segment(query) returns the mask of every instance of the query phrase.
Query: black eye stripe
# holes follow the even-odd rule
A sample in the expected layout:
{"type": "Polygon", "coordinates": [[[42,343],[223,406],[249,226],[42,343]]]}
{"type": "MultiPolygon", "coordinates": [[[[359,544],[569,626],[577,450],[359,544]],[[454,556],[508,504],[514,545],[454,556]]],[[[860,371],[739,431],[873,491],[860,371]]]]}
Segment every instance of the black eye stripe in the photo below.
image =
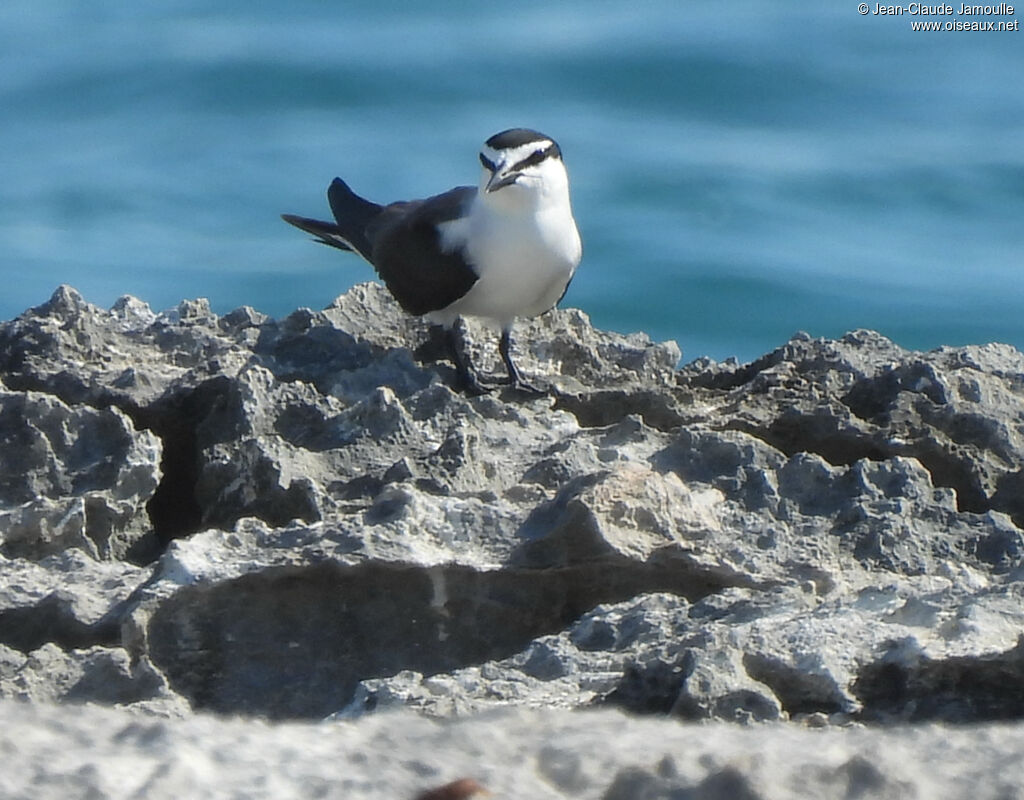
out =
{"type": "MultiPolygon", "coordinates": [[[[557,144],[551,142],[548,146],[542,149],[538,149],[509,168],[506,172],[510,174],[517,172],[540,163],[550,157],[559,158],[561,154],[557,144]]],[[[498,165],[480,152],[479,157],[482,166],[493,174],[497,171],[498,165]]]]}
{"type": "Polygon", "coordinates": [[[547,158],[557,154],[556,145],[553,144],[544,149],[538,149],[531,154],[514,165],[513,170],[518,171],[540,163],[547,158]]]}

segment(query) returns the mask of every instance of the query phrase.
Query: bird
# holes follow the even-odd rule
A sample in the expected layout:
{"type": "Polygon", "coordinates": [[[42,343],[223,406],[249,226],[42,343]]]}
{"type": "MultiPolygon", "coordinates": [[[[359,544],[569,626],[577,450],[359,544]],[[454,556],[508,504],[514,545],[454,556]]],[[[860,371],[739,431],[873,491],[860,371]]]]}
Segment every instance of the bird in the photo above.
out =
{"type": "Polygon", "coordinates": [[[537,316],[555,307],[563,299],[582,257],[582,243],[571,207],[568,175],[558,143],[553,138],[530,128],[510,128],[488,138],[479,151],[480,172],[477,186],[460,186],[424,199],[377,204],[357,195],[341,178],[333,179],[326,194],[335,222],[282,213],[283,220],[312,235],[317,242],[355,253],[371,264],[399,305],[410,314],[443,326],[461,390],[477,396],[491,390],[479,379],[466,348],[459,321],[463,317],[476,317],[500,327],[499,349],[511,388],[531,393],[544,393],[524,379],[512,357],[511,332],[515,318],[537,316]]]}
{"type": "Polygon", "coordinates": [[[463,778],[439,787],[425,791],[417,795],[416,800],[465,800],[477,796],[492,796],[491,792],[475,780],[470,778],[463,778]]]}

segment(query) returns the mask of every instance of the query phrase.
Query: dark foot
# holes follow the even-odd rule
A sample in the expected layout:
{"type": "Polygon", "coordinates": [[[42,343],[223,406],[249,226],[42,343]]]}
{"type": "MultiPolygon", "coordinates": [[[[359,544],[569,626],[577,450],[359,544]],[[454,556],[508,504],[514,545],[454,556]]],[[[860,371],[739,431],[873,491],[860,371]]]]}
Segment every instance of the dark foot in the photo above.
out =
{"type": "Polygon", "coordinates": [[[461,320],[457,320],[455,324],[448,330],[449,345],[457,373],[457,387],[470,396],[480,396],[488,393],[492,390],[480,382],[476,374],[466,350],[465,333],[461,320]]]}
{"type": "Polygon", "coordinates": [[[537,386],[522,379],[517,370],[515,377],[505,378],[501,383],[509,388],[510,390],[524,394],[536,396],[545,395],[550,392],[547,388],[537,386]]]}
{"type": "Polygon", "coordinates": [[[511,344],[510,329],[504,328],[499,343],[499,352],[505,365],[508,375],[506,382],[513,391],[534,395],[543,395],[548,393],[548,389],[540,388],[525,381],[513,361],[511,355],[511,344]]]}
{"type": "Polygon", "coordinates": [[[492,388],[480,382],[474,373],[470,371],[457,370],[457,382],[459,390],[470,396],[481,396],[491,392],[492,388]]]}

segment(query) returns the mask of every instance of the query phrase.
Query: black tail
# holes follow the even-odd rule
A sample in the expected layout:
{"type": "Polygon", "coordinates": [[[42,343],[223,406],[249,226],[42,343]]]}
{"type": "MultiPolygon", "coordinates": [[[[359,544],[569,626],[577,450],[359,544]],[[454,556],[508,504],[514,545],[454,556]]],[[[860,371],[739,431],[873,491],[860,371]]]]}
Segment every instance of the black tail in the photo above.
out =
{"type": "Polygon", "coordinates": [[[282,213],[282,219],[314,236],[318,242],[345,250],[356,251],[368,261],[371,261],[371,246],[366,234],[367,225],[383,210],[381,206],[358,196],[339,178],[335,178],[327,191],[328,201],[338,224],[282,213]]]}
{"type": "Polygon", "coordinates": [[[350,251],[354,249],[342,235],[339,227],[333,223],[318,220],[289,214],[282,214],[281,218],[285,221],[314,236],[317,242],[335,247],[343,250],[350,251]]]}

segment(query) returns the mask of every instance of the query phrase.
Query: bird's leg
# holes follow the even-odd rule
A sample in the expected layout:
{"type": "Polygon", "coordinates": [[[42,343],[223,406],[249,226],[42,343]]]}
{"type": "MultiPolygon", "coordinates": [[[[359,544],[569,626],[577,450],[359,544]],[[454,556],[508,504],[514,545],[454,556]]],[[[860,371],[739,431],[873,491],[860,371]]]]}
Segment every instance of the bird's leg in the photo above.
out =
{"type": "Polygon", "coordinates": [[[466,348],[465,333],[461,319],[457,319],[453,325],[447,329],[448,337],[460,387],[468,394],[477,396],[486,394],[489,390],[479,382],[474,370],[466,348]]]}
{"type": "Polygon", "coordinates": [[[524,381],[511,356],[511,327],[503,327],[499,344],[499,352],[505,365],[508,375],[507,381],[512,389],[532,394],[545,394],[545,391],[524,381]]]}

